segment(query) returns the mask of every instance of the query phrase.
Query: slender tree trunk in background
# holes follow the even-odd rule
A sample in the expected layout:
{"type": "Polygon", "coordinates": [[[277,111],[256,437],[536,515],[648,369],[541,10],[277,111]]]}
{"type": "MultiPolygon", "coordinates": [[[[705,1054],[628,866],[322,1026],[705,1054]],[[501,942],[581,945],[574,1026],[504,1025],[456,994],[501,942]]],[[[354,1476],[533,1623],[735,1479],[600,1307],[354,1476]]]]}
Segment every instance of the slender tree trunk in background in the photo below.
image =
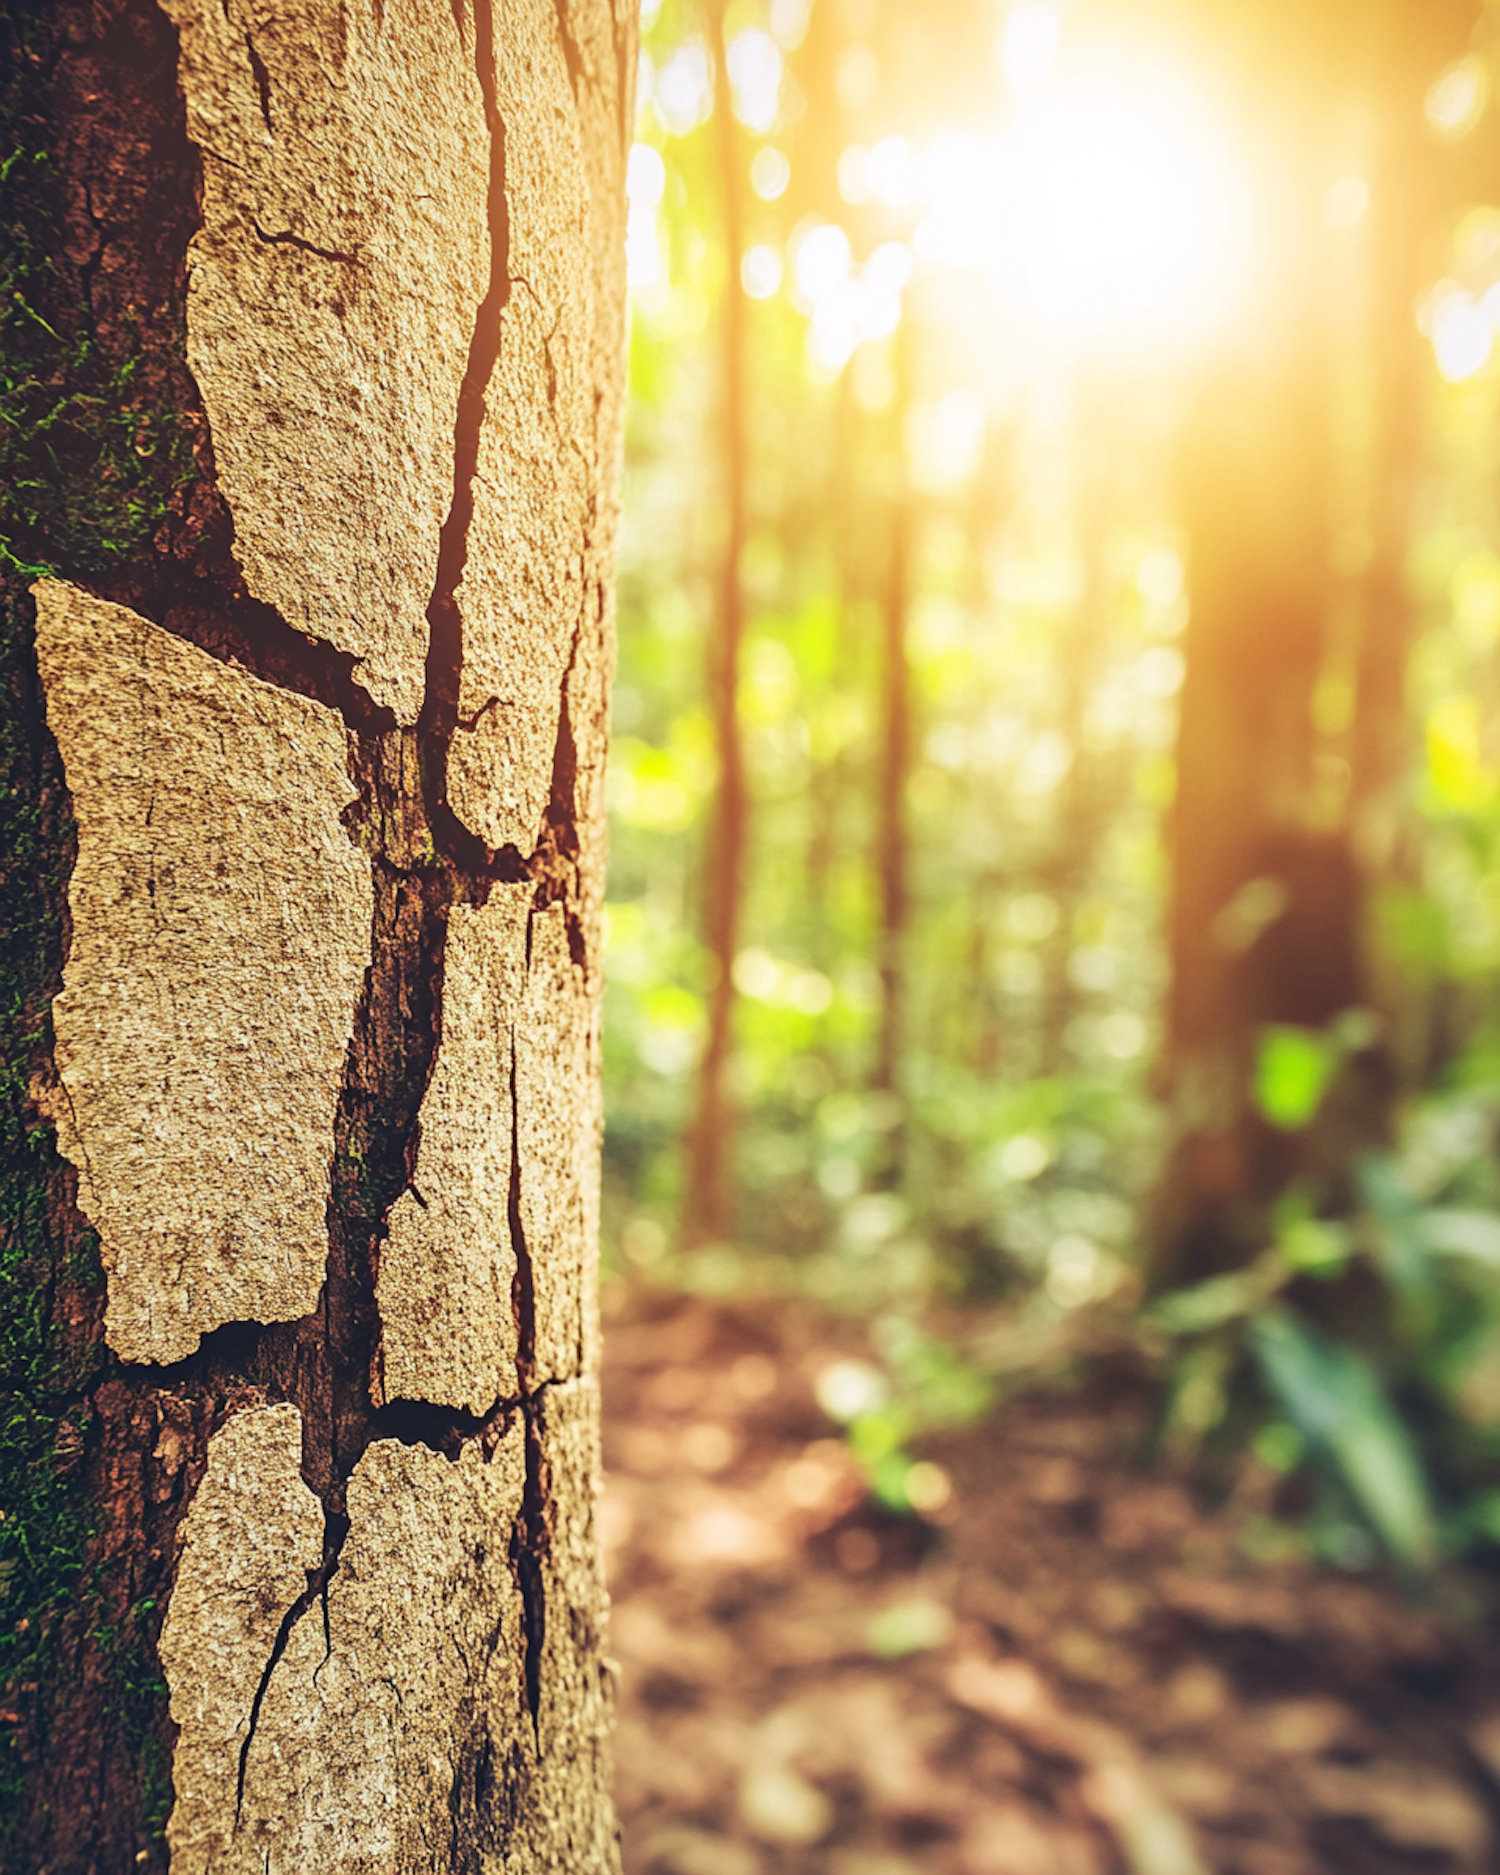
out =
{"type": "MultiPolygon", "coordinates": [[[[1360,627],[1355,666],[1355,706],[1348,744],[1350,846],[1367,901],[1384,886],[1416,887],[1407,782],[1414,752],[1415,725],[1406,707],[1406,676],[1415,619],[1406,569],[1423,448],[1423,417],[1433,365],[1412,313],[1434,266],[1448,215],[1466,202],[1489,195],[1494,131],[1478,175],[1465,176],[1478,152],[1440,150],[1425,123],[1423,97],[1435,74],[1466,50],[1479,17],[1472,0],[1444,0],[1420,6],[1391,0],[1372,18],[1364,50],[1364,82],[1386,100],[1372,162],[1373,197],[1385,211],[1370,261],[1370,318],[1377,401],[1371,446],[1372,493],[1367,562],[1358,591],[1360,627]]],[[[1371,1063],[1382,1071],[1377,1093],[1385,1110],[1405,1074],[1429,1083],[1446,1063],[1441,1043],[1433,1059],[1432,1001],[1416,984],[1386,982],[1380,946],[1372,944],[1372,1001],[1380,1004],[1387,1034],[1371,1063]]]]}
{"type": "Polygon", "coordinates": [[[1319,1028],[1371,999],[1362,933],[1366,885],[1350,822],[1391,778],[1406,648],[1403,485],[1417,437],[1401,391],[1422,229],[1402,166],[1420,162],[1422,93],[1444,61],[1463,49],[1453,13],[1402,0],[1381,10],[1263,11],[1258,105],[1277,125],[1288,165],[1282,183],[1284,245],[1275,262],[1285,283],[1278,314],[1265,322],[1251,350],[1202,396],[1185,451],[1184,510],[1191,551],[1191,596],[1173,828],[1172,962],[1167,1074],[1178,1139],[1159,1198],[1160,1280],[1178,1280],[1235,1264],[1265,1241],[1268,1205],[1300,1177],[1335,1196],[1359,1148],[1382,1137],[1390,1082],[1378,1047],[1358,1052],[1320,1123],[1304,1131],[1273,1129],[1252,1105],[1253,1060],[1266,1024],[1319,1028]],[[1376,549],[1359,640],[1352,788],[1331,801],[1313,698],[1330,646],[1332,464],[1329,246],[1339,235],[1320,224],[1338,156],[1323,129],[1337,119],[1334,102],[1363,79],[1389,160],[1378,170],[1372,203],[1379,382],[1376,549]],[[1374,71],[1357,71],[1374,35],[1383,55],[1374,71]]]}
{"type": "MultiPolygon", "coordinates": [[[[1109,498],[1103,462],[1095,461],[1078,465],[1081,546],[1086,582],[1059,650],[1064,695],[1058,722],[1072,752],[1071,764],[1058,789],[1050,854],[1039,881],[1058,905],[1058,922],[1043,954],[1041,1072],[1054,1075],[1063,1069],[1066,1031],[1077,1002],[1068,972],[1076,935],[1076,913],[1089,879],[1103,827],[1105,799],[1097,762],[1088,742],[1088,709],[1101,675],[1110,624],[1110,597],[1106,557],[1109,498]]],[[[1081,425],[1085,436],[1092,434],[1092,424],[1081,425]]]]}
{"type": "Polygon", "coordinates": [[[749,801],[737,701],[743,621],[742,565],[746,532],[746,424],[747,364],[746,299],[738,275],[744,240],[746,165],[742,139],[735,122],[727,71],[726,4],[717,10],[714,121],[724,213],[725,288],[722,309],[722,452],[725,514],[717,614],[709,637],[707,682],[719,767],[705,856],[705,941],[710,961],[707,1034],[699,1072],[697,1107],[688,1138],[688,1171],[683,1236],[690,1248],[728,1237],[733,1225],[733,1110],[728,1078],[732,1050],[735,995],[733,976],[745,880],[749,801]]]}
{"type": "Polygon", "coordinates": [[[603,775],[624,318],[621,222],[635,28],[604,0],[405,0],[238,10],[237,0],[67,0],[0,13],[5,116],[0,744],[4,1074],[0,1270],[0,1866],[10,1875],[309,1875],[312,1870],[614,1870],[601,1580],[595,1551],[597,1019],[603,775]]]}
{"type": "Polygon", "coordinates": [[[1275,1020],[1318,1026],[1360,999],[1353,939],[1352,883],[1342,842],[1308,826],[1305,807],[1312,790],[1312,693],[1323,652],[1324,548],[1320,447],[1324,432],[1321,375],[1312,357],[1277,380],[1218,387],[1214,432],[1195,437],[1186,480],[1213,503],[1188,515],[1192,570],[1192,617],[1188,627],[1172,840],[1170,1075],[1178,1142],[1167,1183],[1167,1273],[1174,1278],[1236,1261],[1255,1246],[1260,1202],[1272,1196],[1290,1171],[1284,1152],[1250,1107],[1253,1057],[1261,1024],[1275,1020]],[[1295,933],[1290,951],[1272,940],[1295,933]]]}
{"type": "MultiPolygon", "coordinates": [[[[909,905],[909,847],[906,817],[906,794],[912,759],[912,700],[907,635],[912,590],[916,508],[906,466],[906,422],[911,406],[912,344],[909,307],[895,338],[897,390],[893,405],[889,539],[881,606],[881,678],[876,867],[879,889],[878,967],[881,989],[879,1024],[871,1083],[876,1090],[899,1094],[904,1018],[904,963],[909,905]]],[[[897,1129],[890,1133],[892,1156],[900,1157],[897,1129]]]]}
{"type": "MultiPolygon", "coordinates": [[[[836,582],[834,648],[830,690],[835,701],[848,693],[856,683],[859,664],[854,612],[858,595],[854,565],[855,552],[854,529],[858,505],[855,485],[858,413],[853,396],[851,371],[841,372],[836,387],[833,455],[828,504],[836,582]]],[[[810,789],[810,820],[807,862],[809,906],[819,933],[832,938],[832,875],[839,844],[840,811],[847,763],[840,740],[822,760],[815,760],[810,789]]],[[[819,962],[825,967],[834,961],[831,945],[819,962]]]]}
{"type": "Polygon", "coordinates": [[[1238,1261],[1258,1244],[1263,1205],[1291,1175],[1291,1147],[1262,1123],[1251,1104],[1253,1058],[1262,1024],[1274,1020],[1319,1025],[1360,999],[1350,871],[1343,841],[1312,825],[1314,738],[1311,700],[1325,650],[1329,494],[1328,265],[1322,210],[1327,156],[1319,137],[1318,109],[1325,101],[1315,23],[1299,27],[1274,6],[1257,19],[1264,39],[1250,51],[1254,107],[1274,130],[1279,161],[1275,301],[1236,359],[1200,391],[1184,448],[1183,511],[1190,549],[1190,599],[1171,838],[1172,879],[1168,1073],[1177,1140],[1163,1195],[1163,1275],[1172,1280],[1238,1261]]]}
{"type": "Polygon", "coordinates": [[[1382,210],[1371,262],[1371,344],[1378,376],[1369,557],[1362,584],[1362,609],[1350,754],[1351,830],[1362,871],[1386,877],[1400,864],[1401,784],[1411,749],[1411,725],[1403,704],[1413,621],[1406,569],[1416,483],[1421,464],[1424,391],[1433,367],[1412,313],[1436,258],[1445,216],[1466,201],[1484,199],[1494,156],[1493,129],[1484,150],[1441,151],[1424,121],[1423,100],[1435,74],[1466,50],[1479,16],[1472,0],[1386,0],[1363,47],[1365,82],[1385,99],[1372,166],[1372,191],[1382,210]]]}

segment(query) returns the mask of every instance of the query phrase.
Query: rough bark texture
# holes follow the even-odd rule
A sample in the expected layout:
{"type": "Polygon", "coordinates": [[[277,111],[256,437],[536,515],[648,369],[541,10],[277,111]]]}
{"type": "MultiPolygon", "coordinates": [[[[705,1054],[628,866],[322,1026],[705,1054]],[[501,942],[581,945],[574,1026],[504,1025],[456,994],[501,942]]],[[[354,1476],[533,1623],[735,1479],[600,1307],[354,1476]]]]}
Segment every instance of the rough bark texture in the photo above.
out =
{"type": "Polygon", "coordinates": [[[0,662],[3,1100],[0,1169],[0,1865],[9,1875],[197,1872],[608,1870],[616,1866],[593,1518],[597,1406],[594,1265],[601,806],[623,344],[622,215],[635,28],[628,0],[70,1],[1,9],[0,474],[0,662]]]}

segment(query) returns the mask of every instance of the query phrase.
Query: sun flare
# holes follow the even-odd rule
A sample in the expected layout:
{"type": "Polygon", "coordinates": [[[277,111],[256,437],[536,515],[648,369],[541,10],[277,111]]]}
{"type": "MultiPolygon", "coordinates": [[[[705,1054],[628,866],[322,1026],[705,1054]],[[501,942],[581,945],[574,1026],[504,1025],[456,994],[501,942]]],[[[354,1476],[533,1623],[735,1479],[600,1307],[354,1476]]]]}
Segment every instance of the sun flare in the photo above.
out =
{"type": "Polygon", "coordinates": [[[1231,145],[1185,82],[1117,66],[1104,75],[1033,86],[996,137],[944,137],[913,163],[921,178],[912,192],[925,206],[913,239],[918,253],[936,262],[984,273],[1002,313],[1088,351],[1179,346],[1222,325],[1243,295],[1251,214],[1231,145]]]}

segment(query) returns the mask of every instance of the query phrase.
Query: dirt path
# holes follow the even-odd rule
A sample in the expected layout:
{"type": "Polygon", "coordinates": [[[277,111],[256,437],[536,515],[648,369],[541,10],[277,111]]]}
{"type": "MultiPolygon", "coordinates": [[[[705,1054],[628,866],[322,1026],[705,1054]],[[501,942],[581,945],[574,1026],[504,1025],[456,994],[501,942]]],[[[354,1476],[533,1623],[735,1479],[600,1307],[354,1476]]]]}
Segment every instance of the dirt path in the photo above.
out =
{"type": "Polygon", "coordinates": [[[1500,1870],[1500,1624],[1420,1609],[1373,1576],[1244,1563],[1237,1537],[1246,1506],[1205,1518],[1178,1484],[1142,1475],[1127,1460],[1140,1416],[1131,1400],[1060,1396],[1011,1402],[988,1426],[931,1446],[956,1487],[937,1524],[888,1517],[870,1506],[844,1448],[813,1399],[815,1377],[831,1360],[863,1351],[788,1310],[718,1310],[676,1298],[637,1295],[619,1305],[607,1331],[605,1534],[615,1606],[612,1649],[620,1664],[619,1795],[628,1875],[1298,1875],[1500,1870]]]}

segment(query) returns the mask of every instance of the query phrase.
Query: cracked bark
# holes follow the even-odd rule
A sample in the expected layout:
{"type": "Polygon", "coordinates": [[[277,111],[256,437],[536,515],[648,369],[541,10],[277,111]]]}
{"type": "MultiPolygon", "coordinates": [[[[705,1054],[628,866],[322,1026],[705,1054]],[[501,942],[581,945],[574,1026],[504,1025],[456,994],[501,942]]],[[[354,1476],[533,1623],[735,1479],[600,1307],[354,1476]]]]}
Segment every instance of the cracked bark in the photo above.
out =
{"type": "MultiPolygon", "coordinates": [[[[71,553],[66,488],[4,529],[6,902],[26,905],[6,958],[7,1149],[18,1170],[0,1215],[0,1278],[21,1301],[22,1331],[0,1343],[4,1483],[25,1501],[0,1524],[0,1870],[191,1871],[609,1869],[617,1862],[607,1792],[608,1693],[598,1659],[602,1598],[591,1531],[597,1397],[592,1285],[602,776],[624,326],[620,255],[634,23],[629,7],[480,0],[441,15],[389,2],[356,19],[311,0],[271,21],[236,0],[65,0],[48,22],[0,13],[30,95],[6,92],[12,138],[51,166],[28,213],[55,257],[29,293],[62,337],[128,362],[129,397],[180,428],[186,452],[132,537],[71,553]],[[310,1125],[328,1172],[302,1191],[325,1215],[327,1260],[312,1310],[245,1321],[199,1303],[185,1351],[114,1345],[121,1268],[158,1229],[149,1214],[119,1241],[97,1194],[111,1165],[189,1188],[205,1249],[248,1269],[279,1240],[234,1250],[224,1167],[282,1125],[216,1017],[192,1062],[148,1048],[94,1117],[69,1084],[110,1036],[110,1006],[60,1054],[48,1011],[98,954],[108,994],[192,1009],[192,971],[155,978],[149,946],[124,955],[83,883],[100,876],[188,924],[225,915],[210,883],[198,902],[139,836],[194,811],[138,777],[143,819],[110,782],[217,711],[221,742],[262,694],[295,697],[347,753],[343,835],[368,871],[368,952],[348,1020],[341,1081],[310,1125]],[[473,189],[489,255],[481,292],[463,239],[417,246],[409,282],[393,272],[383,206],[419,150],[375,134],[383,111],[402,126],[406,58],[455,99],[453,190],[473,189]],[[88,618],[102,601],[127,610],[146,661],[188,644],[202,700],[145,687],[132,702],[85,672],[87,633],[61,633],[38,680],[37,603],[88,618]],[[460,1303],[447,1246],[484,1239],[513,1277],[463,1388],[431,1380],[432,1351],[460,1303]],[[391,411],[356,394],[363,374],[432,370],[428,307],[469,305],[446,434],[423,405],[394,437],[391,411]],[[226,352],[216,337],[267,263],[316,338],[277,407],[286,353],[249,323],[226,352]],[[386,574],[358,561],[373,520],[394,540],[378,476],[343,479],[338,457],[363,422],[375,465],[414,461],[409,529],[386,574]],[[161,1155],[152,1131],[199,1069],[230,1091],[198,1154],[161,1155]],[[423,1218],[428,1324],[380,1286],[403,1198],[423,1218]],[[521,695],[538,728],[497,763],[463,687],[475,659],[496,717],[521,695]],[[430,552],[417,708],[402,640],[358,622],[384,605],[394,618],[430,552]],[[257,455],[265,413],[306,426],[307,475],[290,489],[257,455]],[[498,949],[445,1001],[450,932],[486,920],[498,949]],[[568,475],[539,480],[536,459],[506,440],[528,409],[567,447],[568,475]],[[506,325],[513,241],[551,259],[526,271],[537,342],[506,325]],[[489,1146],[509,1160],[497,1206],[479,1210],[466,1167],[489,1146]],[[329,160],[341,173],[340,222],[322,211],[316,181],[329,160]],[[292,596],[278,536],[305,546],[306,590],[292,596]],[[517,549],[508,500],[544,518],[517,549]],[[462,800],[449,801],[454,738],[465,738],[462,800]],[[442,452],[447,508],[432,515],[433,450],[442,452]],[[506,1086],[481,1085],[492,1032],[506,1086]],[[387,1387],[398,1329],[410,1385],[387,1387]],[[46,1113],[77,1110],[61,1148],[46,1113]],[[137,744],[127,711],[164,726],[137,744]]],[[[221,873],[274,862],[232,753],[197,805],[222,850],[221,873]]],[[[299,991],[269,958],[247,970],[244,1019],[271,1061],[299,991]]],[[[195,1286],[193,1238],[151,1280],[195,1286]]],[[[272,700],[266,733],[292,762],[300,745],[272,700]]]]}

